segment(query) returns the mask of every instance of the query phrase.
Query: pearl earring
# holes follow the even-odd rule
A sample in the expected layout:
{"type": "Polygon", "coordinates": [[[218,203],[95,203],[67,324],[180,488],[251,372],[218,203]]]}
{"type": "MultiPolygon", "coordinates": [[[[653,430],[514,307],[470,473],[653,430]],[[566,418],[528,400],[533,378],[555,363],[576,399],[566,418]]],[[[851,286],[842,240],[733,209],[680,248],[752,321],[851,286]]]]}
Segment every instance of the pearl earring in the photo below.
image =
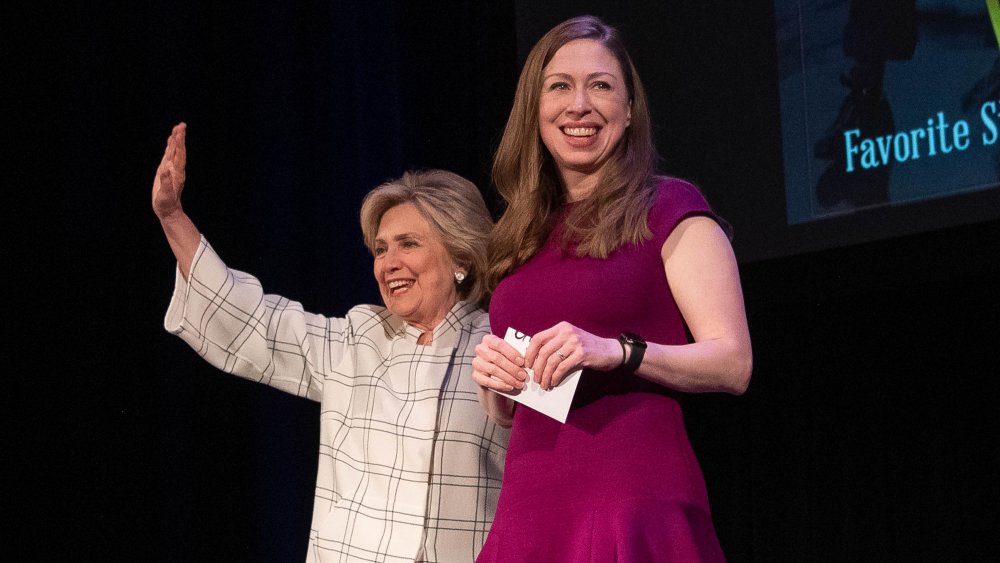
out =
{"type": "Polygon", "coordinates": [[[454,274],[457,284],[461,284],[464,280],[466,276],[465,272],[460,271],[456,271],[454,274]]]}

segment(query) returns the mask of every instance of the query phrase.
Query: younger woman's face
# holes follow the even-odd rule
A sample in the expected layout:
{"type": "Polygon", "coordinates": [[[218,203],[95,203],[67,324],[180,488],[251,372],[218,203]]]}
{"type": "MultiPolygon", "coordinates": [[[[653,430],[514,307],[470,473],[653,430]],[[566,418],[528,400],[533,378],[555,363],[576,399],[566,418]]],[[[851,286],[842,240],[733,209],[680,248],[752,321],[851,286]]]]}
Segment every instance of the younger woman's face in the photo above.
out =
{"type": "Polygon", "coordinates": [[[618,60],[608,49],[595,40],[579,39],[567,43],[558,50],[543,71],[543,80],[539,103],[539,130],[542,141],[552,156],[565,184],[572,185],[587,177],[596,175],[617,147],[630,123],[631,115],[629,95],[618,60]]]}

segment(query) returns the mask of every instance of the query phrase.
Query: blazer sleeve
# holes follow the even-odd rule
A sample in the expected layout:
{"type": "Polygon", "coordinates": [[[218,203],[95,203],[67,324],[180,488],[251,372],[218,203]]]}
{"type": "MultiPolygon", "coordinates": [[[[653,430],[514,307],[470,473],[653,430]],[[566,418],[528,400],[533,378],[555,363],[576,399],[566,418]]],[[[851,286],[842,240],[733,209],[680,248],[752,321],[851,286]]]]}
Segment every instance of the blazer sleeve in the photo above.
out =
{"type": "Polygon", "coordinates": [[[175,287],[164,321],[165,329],[183,340],[212,365],[226,372],[274,387],[288,393],[318,401],[322,398],[325,368],[337,364],[347,351],[351,333],[350,323],[344,318],[331,318],[303,311],[301,304],[276,295],[265,294],[259,281],[254,276],[227,268],[203,236],[191,267],[189,279],[185,280],[178,270],[175,274],[175,287]]]}

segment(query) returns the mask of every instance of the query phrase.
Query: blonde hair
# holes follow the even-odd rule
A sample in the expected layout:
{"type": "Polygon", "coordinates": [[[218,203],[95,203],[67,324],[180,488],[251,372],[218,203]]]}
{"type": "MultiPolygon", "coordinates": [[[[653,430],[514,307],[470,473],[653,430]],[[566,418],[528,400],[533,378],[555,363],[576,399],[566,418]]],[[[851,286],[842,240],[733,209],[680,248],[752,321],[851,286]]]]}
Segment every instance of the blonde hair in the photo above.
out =
{"type": "Polygon", "coordinates": [[[560,23],[544,35],[531,50],[520,75],[511,112],[493,162],[492,183],[508,205],[489,238],[490,265],[487,285],[492,292],[501,279],[536,253],[551,231],[553,216],[563,205],[564,188],[552,157],[542,141],[539,132],[539,100],[542,88],[542,71],[558,50],[568,42],[579,39],[596,40],[619,61],[631,105],[631,123],[603,168],[597,186],[591,195],[574,207],[566,218],[563,245],[577,243],[577,255],[605,258],[614,250],[628,243],[638,243],[653,236],[647,225],[648,211],[656,197],[654,175],[657,162],[647,96],[618,31],[594,16],[580,16],[560,23]]]}
{"type": "Polygon", "coordinates": [[[365,244],[374,255],[375,240],[381,219],[385,212],[398,205],[412,203],[440,236],[451,259],[466,272],[466,279],[456,287],[460,299],[483,306],[487,292],[485,282],[487,238],[493,226],[493,222],[479,190],[471,181],[449,171],[432,169],[406,172],[400,178],[388,181],[370,191],[363,200],[360,213],[360,221],[365,244]]]}

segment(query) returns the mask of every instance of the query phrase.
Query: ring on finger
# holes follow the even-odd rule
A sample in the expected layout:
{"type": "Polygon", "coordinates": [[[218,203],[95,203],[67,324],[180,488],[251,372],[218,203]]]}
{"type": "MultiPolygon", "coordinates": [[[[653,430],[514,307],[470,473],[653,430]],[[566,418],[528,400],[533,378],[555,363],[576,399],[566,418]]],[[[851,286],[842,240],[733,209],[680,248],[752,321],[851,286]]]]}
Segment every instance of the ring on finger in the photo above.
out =
{"type": "Polygon", "coordinates": [[[568,357],[562,353],[561,350],[557,350],[556,353],[560,358],[562,360],[564,360],[568,357]]]}

